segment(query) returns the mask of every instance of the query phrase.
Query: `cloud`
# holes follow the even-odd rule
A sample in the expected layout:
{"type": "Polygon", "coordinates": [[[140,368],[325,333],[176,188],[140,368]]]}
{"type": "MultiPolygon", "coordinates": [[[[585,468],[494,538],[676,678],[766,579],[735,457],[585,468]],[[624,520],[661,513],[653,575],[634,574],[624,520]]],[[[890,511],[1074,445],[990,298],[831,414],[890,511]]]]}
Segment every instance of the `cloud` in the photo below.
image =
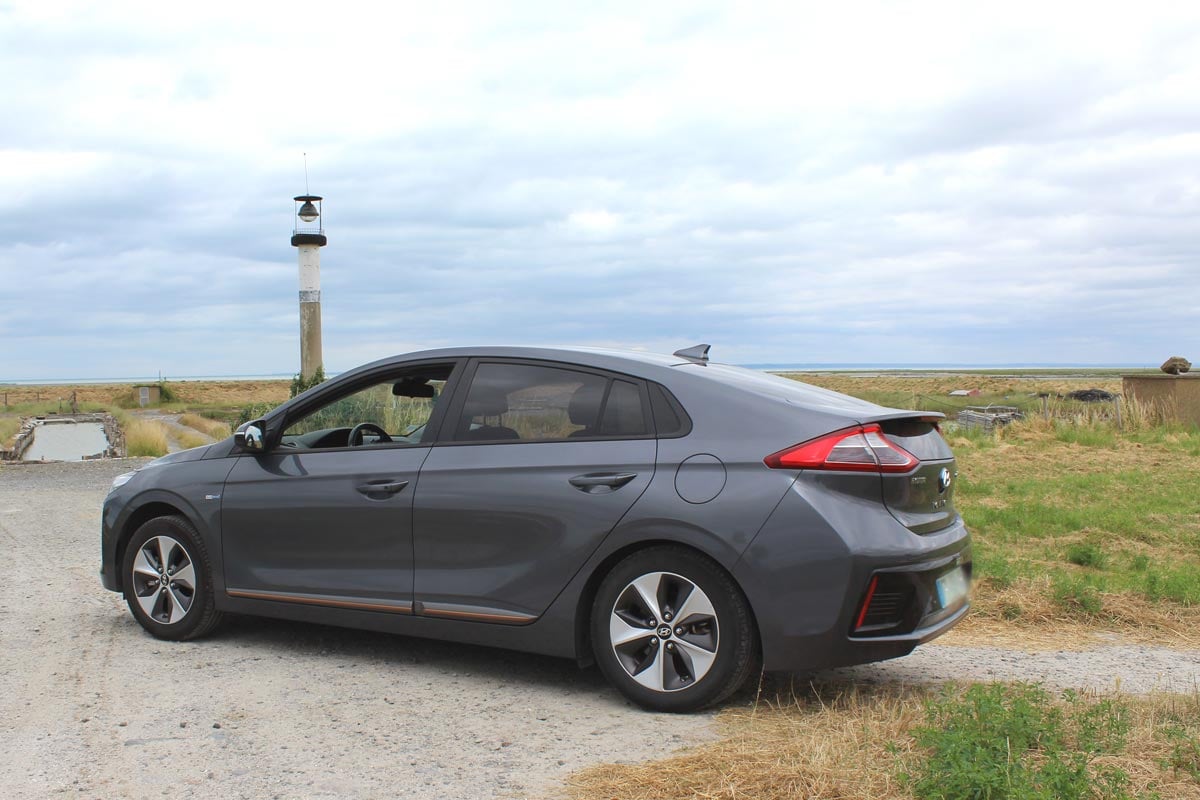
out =
{"type": "Polygon", "coordinates": [[[326,363],[333,371],[404,349],[457,343],[556,342],[673,350],[705,339],[720,359],[741,362],[1157,362],[1194,342],[1195,313],[1185,300],[1200,288],[1194,220],[1200,212],[1200,19],[1194,11],[1147,3],[1132,11],[1084,5],[965,7],[960,5],[692,4],[599,8],[566,4],[429,6],[109,4],[104,7],[0,4],[0,70],[9,75],[0,126],[0,377],[99,377],[122,374],[288,373],[298,369],[295,252],[290,246],[292,196],[305,190],[301,152],[308,152],[311,190],[324,196],[329,246],[322,251],[326,363]]]}

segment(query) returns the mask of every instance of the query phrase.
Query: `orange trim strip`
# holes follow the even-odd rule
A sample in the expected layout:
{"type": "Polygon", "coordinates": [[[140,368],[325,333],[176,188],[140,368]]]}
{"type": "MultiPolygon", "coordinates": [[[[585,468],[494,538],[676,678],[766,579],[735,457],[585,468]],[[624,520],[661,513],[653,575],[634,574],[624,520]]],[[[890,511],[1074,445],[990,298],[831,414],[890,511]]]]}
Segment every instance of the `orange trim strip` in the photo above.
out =
{"type": "Polygon", "coordinates": [[[424,605],[422,611],[423,615],[481,621],[488,621],[503,622],[511,624],[524,624],[534,621],[536,617],[524,615],[513,615],[497,613],[469,612],[457,610],[434,608],[424,605]]]}
{"type": "Polygon", "coordinates": [[[387,603],[371,603],[283,594],[227,589],[226,594],[235,597],[322,606],[411,614],[412,610],[412,604],[403,602],[387,603]]]}

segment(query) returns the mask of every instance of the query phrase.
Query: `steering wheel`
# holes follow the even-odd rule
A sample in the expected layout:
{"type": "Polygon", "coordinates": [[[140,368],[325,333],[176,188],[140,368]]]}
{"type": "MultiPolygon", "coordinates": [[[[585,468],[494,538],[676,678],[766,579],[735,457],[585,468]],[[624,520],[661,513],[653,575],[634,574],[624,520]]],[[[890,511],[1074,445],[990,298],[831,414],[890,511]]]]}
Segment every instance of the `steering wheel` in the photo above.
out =
{"type": "Polygon", "coordinates": [[[379,438],[378,442],[392,442],[393,440],[386,431],[374,423],[368,422],[356,424],[351,430],[348,437],[348,446],[353,447],[361,446],[364,442],[363,432],[369,432],[378,434],[379,438]]]}

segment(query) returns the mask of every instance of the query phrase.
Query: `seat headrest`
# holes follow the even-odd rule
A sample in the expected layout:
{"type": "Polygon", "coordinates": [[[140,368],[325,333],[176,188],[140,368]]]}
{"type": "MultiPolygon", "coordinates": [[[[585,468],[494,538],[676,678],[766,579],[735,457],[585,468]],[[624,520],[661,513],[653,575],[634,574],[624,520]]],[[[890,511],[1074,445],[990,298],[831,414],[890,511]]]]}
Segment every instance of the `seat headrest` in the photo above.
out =
{"type": "Polygon", "coordinates": [[[575,390],[569,402],[568,409],[569,420],[572,424],[590,427],[596,425],[599,409],[605,386],[604,382],[586,383],[575,390]]]}
{"type": "Polygon", "coordinates": [[[471,389],[464,407],[464,415],[468,417],[483,416],[487,417],[503,415],[508,409],[508,402],[506,393],[499,387],[482,384],[475,384],[471,389]]]}

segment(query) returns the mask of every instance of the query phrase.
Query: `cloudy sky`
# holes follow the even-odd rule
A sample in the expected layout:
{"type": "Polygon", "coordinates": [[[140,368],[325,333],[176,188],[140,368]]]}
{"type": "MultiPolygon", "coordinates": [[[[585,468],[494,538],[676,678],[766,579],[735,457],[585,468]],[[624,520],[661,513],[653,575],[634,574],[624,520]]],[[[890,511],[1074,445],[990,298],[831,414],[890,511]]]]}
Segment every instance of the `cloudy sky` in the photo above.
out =
{"type": "Polygon", "coordinates": [[[325,363],[332,372],[387,354],[453,343],[571,343],[670,350],[711,341],[715,358],[736,363],[1159,363],[1172,353],[1200,359],[1200,8],[1196,4],[998,3],[411,3],[72,3],[0,2],[0,379],[289,373],[299,369],[296,252],[289,241],[308,152],[309,187],[326,198],[322,263],[325,363]]]}

